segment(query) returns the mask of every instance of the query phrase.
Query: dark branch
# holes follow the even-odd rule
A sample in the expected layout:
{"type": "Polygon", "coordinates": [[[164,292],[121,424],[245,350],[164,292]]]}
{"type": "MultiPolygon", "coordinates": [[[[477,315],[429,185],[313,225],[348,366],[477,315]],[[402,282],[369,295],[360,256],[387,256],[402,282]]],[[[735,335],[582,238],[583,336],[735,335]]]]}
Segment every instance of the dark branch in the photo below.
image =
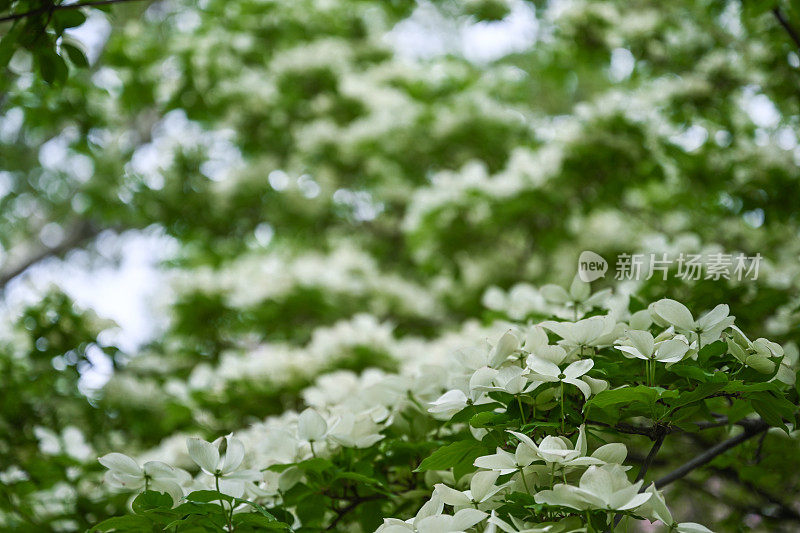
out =
{"type": "Polygon", "coordinates": [[[668,432],[666,427],[661,427],[662,431],[659,431],[651,449],[641,466],[635,481],[643,480],[649,467],[653,461],[663,443],[668,432]]]}
{"type": "Polygon", "coordinates": [[[385,496],[378,494],[361,497],[356,498],[343,508],[335,510],[336,515],[329,525],[327,530],[334,530],[342,518],[361,504],[371,501],[384,498],[385,496]]]}
{"type": "Polygon", "coordinates": [[[789,35],[796,45],[800,48],[800,35],[789,22],[779,7],[775,7],[772,12],[779,22],[789,35]]]}
{"type": "MultiPolygon", "coordinates": [[[[635,481],[637,482],[643,480],[656,455],[660,449],[666,437],[670,432],[668,427],[659,425],[654,427],[655,433],[656,431],[654,442],[647,456],[643,461],[635,481]]],[[[623,515],[619,513],[615,515],[613,524],[615,528],[622,519],[623,515]]],[[[644,488],[644,483],[641,487],[644,488]]]]}
{"type": "Polygon", "coordinates": [[[49,5],[34,9],[26,12],[8,15],[0,18],[0,23],[5,22],[13,21],[50,12],[62,10],[77,9],[84,7],[94,7],[134,1],[141,1],[139,0],[98,0],[94,1],[82,2],[72,4],[58,5],[49,5]]]}
{"type": "Polygon", "coordinates": [[[53,247],[43,248],[30,256],[25,258],[18,263],[5,270],[0,271],[0,291],[2,291],[9,282],[24,272],[33,265],[49,257],[60,257],[72,250],[79,247],[99,234],[100,229],[85,221],[77,224],[59,244],[53,247]]]}
{"type": "Polygon", "coordinates": [[[711,461],[717,456],[734,447],[767,430],[771,426],[762,420],[758,420],[744,426],[744,431],[739,435],[717,444],[655,482],[656,488],[661,488],[685,476],[695,469],[704,465],[711,461]]]}

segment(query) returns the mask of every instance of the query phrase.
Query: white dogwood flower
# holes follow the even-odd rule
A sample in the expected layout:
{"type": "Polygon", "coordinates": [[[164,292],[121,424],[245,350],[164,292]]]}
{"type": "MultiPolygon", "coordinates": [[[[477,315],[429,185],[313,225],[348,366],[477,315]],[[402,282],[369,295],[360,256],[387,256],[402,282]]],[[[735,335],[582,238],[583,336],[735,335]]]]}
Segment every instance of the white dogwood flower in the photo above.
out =
{"type": "Polygon", "coordinates": [[[577,275],[573,280],[568,291],[559,285],[549,284],[543,286],[539,289],[542,295],[548,302],[566,306],[565,307],[574,309],[576,313],[582,308],[586,310],[604,305],[611,295],[611,289],[604,289],[592,294],[590,284],[582,281],[577,275]]]}
{"type": "Polygon", "coordinates": [[[546,321],[541,323],[540,326],[549,330],[556,334],[563,339],[559,344],[568,348],[568,352],[572,353],[586,346],[592,346],[595,341],[606,333],[607,324],[603,317],[599,317],[595,316],[574,322],[566,322],[546,321]]]}
{"type": "Polygon", "coordinates": [[[562,371],[558,366],[551,362],[535,357],[529,357],[526,361],[527,365],[530,370],[529,376],[535,380],[543,382],[562,383],[566,383],[577,387],[583,393],[584,397],[588,400],[592,393],[590,386],[579,378],[588,372],[593,367],[594,363],[591,359],[585,359],[576,361],[570,364],[562,371]]]}
{"type": "Polygon", "coordinates": [[[520,348],[520,340],[510,329],[507,332],[503,334],[496,344],[489,353],[488,366],[495,368],[499,368],[508,358],[511,355],[520,348]]]}
{"type": "Polygon", "coordinates": [[[190,457],[207,475],[214,477],[216,486],[218,486],[220,492],[236,497],[241,497],[244,492],[245,481],[257,482],[261,481],[263,476],[258,470],[240,469],[244,458],[245,450],[241,440],[230,435],[224,437],[227,445],[225,454],[220,456],[220,446],[223,441],[223,437],[218,438],[213,443],[197,438],[187,438],[187,446],[190,457]]]}
{"type": "MultiPolygon", "coordinates": [[[[485,519],[488,515],[487,513],[473,508],[466,508],[458,511],[453,515],[437,515],[428,517],[419,521],[416,526],[417,533],[460,533],[466,531],[485,519]]],[[[393,533],[391,530],[387,533],[393,533]]]]}
{"type": "Polygon", "coordinates": [[[498,493],[502,488],[502,486],[496,486],[495,483],[500,474],[498,471],[487,470],[475,473],[470,481],[470,488],[465,491],[459,491],[444,484],[435,484],[435,491],[445,504],[451,505],[457,509],[470,507],[474,507],[486,502],[498,493]]]}
{"type": "Polygon", "coordinates": [[[750,341],[748,337],[736,326],[731,326],[731,335],[725,339],[731,354],[744,364],[762,373],[772,373],[775,369],[775,363],[770,358],[784,356],[784,350],[780,345],[764,338],[759,338],[754,341],[750,341]]]}
{"type": "Polygon", "coordinates": [[[501,476],[507,474],[519,471],[524,468],[530,465],[539,457],[528,448],[521,444],[518,445],[515,453],[513,454],[498,447],[495,454],[483,456],[476,458],[473,464],[477,467],[498,472],[501,476]]]}
{"type": "Polygon", "coordinates": [[[175,468],[160,461],[149,461],[140,466],[132,457],[119,453],[109,453],[98,459],[101,464],[109,469],[105,475],[105,480],[112,489],[136,491],[145,490],[152,490],[169,494],[176,505],[183,496],[182,484],[188,482],[190,478],[189,474],[181,469],[175,468]]]}
{"type": "Polygon", "coordinates": [[[383,524],[377,529],[375,533],[449,533],[464,532],[486,518],[488,514],[473,508],[462,509],[452,515],[442,515],[444,503],[435,491],[432,497],[419,511],[416,516],[405,521],[391,518],[385,519],[383,524]]]}
{"type": "Polygon", "coordinates": [[[328,429],[327,423],[323,417],[313,408],[308,408],[298,415],[297,426],[297,433],[300,440],[311,442],[317,442],[325,439],[328,429]]]}
{"type": "Polygon", "coordinates": [[[645,360],[653,360],[665,363],[674,363],[682,360],[689,349],[689,345],[681,340],[676,338],[656,342],[651,333],[647,331],[633,330],[628,330],[626,339],[620,344],[613,346],[622,352],[627,357],[632,357],[645,360]]]}
{"type": "Polygon", "coordinates": [[[791,386],[794,386],[796,382],[796,376],[798,361],[800,358],[796,345],[793,343],[788,343],[785,350],[784,357],[782,358],[774,379],[791,386]]]}
{"type": "Polygon", "coordinates": [[[507,366],[497,371],[489,384],[484,384],[476,385],[474,390],[484,391],[487,392],[492,391],[505,392],[512,395],[517,395],[529,392],[535,389],[542,382],[534,381],[530,381],[526,375],[527,370],[517,366],[507,366]]]}
{"type": "Polygon", "coordinates": [[[446,392],[434,401],[429,403],[428,412],[439,418],[449,419],[454,415],[469,405],[485,403],[489,401],[485,394],[487,389],[483,387],[490,387],[498,373],[498,370],[485,366],[476,370],[472,375],[469,381],[469,395],[460,389],[454,389],[446,392]]]}
{"type": "Polygon", "coordinates": [[[600,466],[590,466],[580,479],[578,487],[565,484],[556,484],[552,490],[541,491],[535,495],[536,502],[551,505],[564,506],[579,510],[600,509],[611,511],[620,511],[638,508],[653,496],[649,493],[638,493],[643,481],[630,484],[622,466],[615,464],[609,464],[600,466]]]}
{"type": "Polygon", "coordinates": [[[336,419],[328,433],[329,438],[333,441],[345,447],[358,448],[367,448],[384,438],[379,432],[380,428],[368,413],[363,413],[359,415],[352,413],[344,412],[336,419]]]}
{"type": "Polygon", "coordinates": [[[662,299],[650,305],[650,310],[655,320],[663,325],[673,325],[677,330],[695,334],[699,339],[700,345],[705,345],[711,342],[718,340],[723,330],[733,324],[735,318],[729,315],[729,307],[725,304],[720,304],[697,320],[693,316],[687,307],[677,301],[669,299],[662,299]]]}
{"type": "Polygon", "coordinates": [[[556,465],[561,468],[570,467],[595,465],[609,463],[622,463],[627,455],[627,450],[623,443],[609,443],[597,449],[591,456],[587,456],[587,442],[585,432],[585,426],[581,424],[576,442],[574,446],[570,440],[562,436],[545,436],[538,445],[528,436],[518,432],[510,430],[508,432],[520,440],[520,446],[526,447],[531,453],[549,465],[556,465]]]}

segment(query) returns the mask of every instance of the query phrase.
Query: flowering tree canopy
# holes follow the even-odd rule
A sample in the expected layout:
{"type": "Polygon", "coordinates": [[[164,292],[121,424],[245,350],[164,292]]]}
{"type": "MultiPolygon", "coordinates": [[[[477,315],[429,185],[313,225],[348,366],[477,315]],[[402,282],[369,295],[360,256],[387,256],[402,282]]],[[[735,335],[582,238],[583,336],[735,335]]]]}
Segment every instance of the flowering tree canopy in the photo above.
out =
{"type": "Polygon", "coordinates": [[[0,529],[27,531],[288,531],[550,533],[625,531],[796,531],[800,524],[798,419],[800,316],[800,146],[796,132],[800,121],[800,12],[793,2],[521,0],[415,1],[405,0],[179,0],[67,3],[12,0],[0,4],[0,362],[3,376],[0,412],[0,529]],[[91,272],[130,255],[137,238],[153,242],[158,274],[150,288],[153,324],[144,342],[128,343],[102,310],[126,305],[91,272]],[[80,271],[96,300],[111,306],[89,306],[66,287],[80,271]]]}

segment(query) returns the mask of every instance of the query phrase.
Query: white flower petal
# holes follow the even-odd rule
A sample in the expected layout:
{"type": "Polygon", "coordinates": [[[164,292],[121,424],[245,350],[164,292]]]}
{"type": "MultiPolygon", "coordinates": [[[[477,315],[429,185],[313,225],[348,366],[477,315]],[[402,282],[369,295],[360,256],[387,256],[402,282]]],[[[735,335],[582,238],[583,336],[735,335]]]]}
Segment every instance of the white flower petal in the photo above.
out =
{"type": "Polygon", "coordinates": [[[679,533],[713,533],[713,531],[702,525],[697,523],[690,522],[678,523],[675,530],[679,533]]]}
{"type": "Polygon", "coordinates": [[[467,509],[463,509],[455,513],[452,520],[451,531],[464,531],[470,528],[484,519],[489,515],[487,513],[473,508],[469,508],[467,509]]]}
{"type": "Polygon", "coordinates": [[[688,344],[678,339],[672,339],[661,342],[658,347],[656,354],[656,360],[663,362],[676,362],[682,360],[689,348],[688,344]]]}
{"type": "Polygon", "coordinates": [[[587,373],[594,365],[594,361],[590,359],[584,359],[582,360],[576,361],[567,366],[562,373],[568,378],[577,378],[587,373]]]}
{"type": "Polygon", "coordinates": [[[658,315],[669,323],[684,330],[694,330],[695,324],[690,311],[682,304],[674,300],[668,299],[663,299],[653,303],[653,308],[658,315]]]}
{"type": "Polygon", "coordinates": [[[628,338],[630,339],[632,344],[637,350],[641,354],[648,357],[654,353],[654,339],[651,333],[647,331],[629,330],[627,333],[628,338]]]}
{"type": "Polygon", "coordinates": [[[572,300],[570,295],[563,287],[552,284],[547,284],[540,287],[540,292],[547,301],[558,304],[564,304],[572,300]]]}
{"type": "Polygon", "coordinates": [[[699,327],[703,330],[707,330],[712,328],[718,324],[729,315],[729,306],[725,304],[720,304],[697,320],[697,327],[699,327]]]}
{"type": "Polygon", "coordinates": [[[561,372],[559,368],[554,363],[535,357],[529,357],[526,362],[528,366],[535,374],[550,377],[557,377],[561,372]]]}
{"type": "Polygon", "coordinates": [[[227,437],[227,447],[223,462],[222,471],[225,474],[232,472],[240,466],[243,460],[245,452],[244,445],[240,439],[232,437],[227,437]]]}
{"type": "Polygon", "coordinates": [[[298,416],[298,436],[301,440],[312,441],[319,441],[323,439],[327,431],[327,424],[320,414],[315,410],[311,408],[307,408],[298,416]]]}
{"type": "Polygon", "coordinates": [[[591,394],[591,390],[589,386],[585,382],[578,379],[566,378],[563,380],[565,384],[566,383],[573,385],[580,389],[584,396],[586,401],[590,398],[591,394]]]}
{"type": "Polygon", "coordinates": [[[611,443],[598,447],[591,455],[591,456],[602,460],[608,463],[622,464],[627,456],[627,450],[625,445],[621,443],[611,443]]]}
{"type": "Polygon", "coordinates": [[[495,483],[500,473],[496,471],[480,471],[473,475],[470,484],[470,491],[474,499],[479,502],[482,500],[495,489],[495,483]]]}
{"type": "Polygon", "coordinates": [[[111,470],[123,473],[134,477],[143,475],[142,469],[138,465],[135,460],[128,456],[123,454],[114,452],[105,455],[97,460],[102,464],[102,465],[111,470]]]}
{"type": "Polygon", "coordinates": [[[213,475],[219,467],[220,458],[218,448],[212,444],[204,440],[197,438],[187,438],[187,444],[188,452],[192,460],[202,469],[207,473],[213,475]]]}
{"type": "Polygon", "coordinates": [[[444,503],[450,505],[458,507],[462,507],[471,505],[471,500],[467,495],[462,492],[443,484],[436,484],[434,487],[435,492],[444,503]]]}

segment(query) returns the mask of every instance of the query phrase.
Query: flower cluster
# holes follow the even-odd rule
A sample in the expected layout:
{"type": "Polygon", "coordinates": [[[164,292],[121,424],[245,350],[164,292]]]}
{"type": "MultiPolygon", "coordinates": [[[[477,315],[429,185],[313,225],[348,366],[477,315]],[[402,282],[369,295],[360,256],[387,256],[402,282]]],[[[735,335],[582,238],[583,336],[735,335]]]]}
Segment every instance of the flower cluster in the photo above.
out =
{"type": "MultiPolygon", "coordinates": [[[[639,411],[625,412],[631,402],[625,394],[650,395],[669,408],[653,420],[654,427],[667,428],[669,417],[685,403],[711,401],[714,395],[681,398],[679,388],[668,389],[674,380],[712,373],[725,390],[749,391],[747,381],[772,380],[777,391],[794,369],[779,345],[762,338],[751,342],[735,324],[727,305],[720,305],[697,318],[678,301],[662,299],[620,321],[613,313],[569,321],[546,320],[538,324],[508,325],[496,335],[496,342],[464,348],[435,359],[424,353],[406,358],[397,373],[369,370],[360,376],[340,371],[319,377],[303,394],[309,407],[299,413],[287,412],[210,443],[196,437],[186,439],[186,450],[197,476],[155,460],[140,465],[132,458],[114,452],[101,458],[109,486],[121,490],[149,490],[169,493],[174,505],[195,498],[196,491],[214,491],[230,518],[252,510],[252,505],[265,505],[270,512],[283,512],[288,525],[303,525],[312,519],[293,495],[321,483],[318,468],[352,468],[360,454],[374,462],[368,471],[383,470],[381,484],[401,483],[403,476],[391,464],[397,445],[411,438],[419,425],[427,439],[443,438],[451,443],[421,462],[419,469],[427,472],[422,487],[429,486],[433,495],[412,519],[386,518],[377,531],[454,532],[478,528],[496,531],[582,531],[621,516],[647,518],[683,532],[710,531],[700,524],[675,522],[664,502],[664,495],[651,483],[646,490],[642,469],[636,481],[630,480],[625,443],[609,442],[590,448],[590,436],[639,411]],[[521,513],[511,502],[529,501],[538,510],[521,513]],[[457,458],[444,452],[450,445],[462,451],[457,458]],[[616,409],[615,415],[602,410],[607,404],[616,409]],[[611,423],[593,420],[599,414],[611,423]]],[[[369,498],[386,498],[379,490],[369,498]]],[[[586,302],[590,295],[574,294],[586,302]]],[[[363,481],[373,479],[353,472],[363,481]]],[[[356,491],[349,498],[364,498],[356,491]]]]}

